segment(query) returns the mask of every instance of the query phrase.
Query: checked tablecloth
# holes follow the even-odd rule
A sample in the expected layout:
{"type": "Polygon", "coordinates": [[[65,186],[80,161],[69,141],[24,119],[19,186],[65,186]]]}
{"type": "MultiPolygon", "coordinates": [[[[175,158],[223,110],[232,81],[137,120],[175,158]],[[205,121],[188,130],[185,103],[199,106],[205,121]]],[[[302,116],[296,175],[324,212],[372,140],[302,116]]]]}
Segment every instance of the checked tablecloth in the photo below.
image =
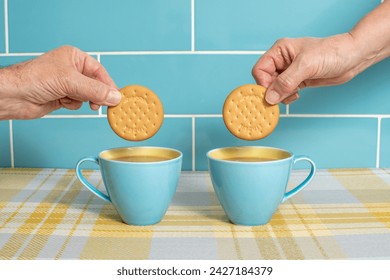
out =
{"type": "MultiPolygon", "coordinates": [[[[77,180],[74,170],[56,169],[0,169],[0,259],[98,259],[102,260],[121,259],[174,259],[197,260],[212,259],[216,260],[257,259],[390,259],[390,169],[367,169],[319,170],[311,184],[296,196],[281,205],[269,224],[255,227],[235,226],[228,221],[214,194],[208,172],[183,172],[174,199],[162,222],[153,226],[139,227],[123,224],[113,206],[96,197],[77,180]]],[[[100,172],[95,170],[85,170],[85,175],[90,181],[103,189],[100,172]]],[[[292,171],[289,187],[296,185],[307,175],[307,170],[292,171]]]]}

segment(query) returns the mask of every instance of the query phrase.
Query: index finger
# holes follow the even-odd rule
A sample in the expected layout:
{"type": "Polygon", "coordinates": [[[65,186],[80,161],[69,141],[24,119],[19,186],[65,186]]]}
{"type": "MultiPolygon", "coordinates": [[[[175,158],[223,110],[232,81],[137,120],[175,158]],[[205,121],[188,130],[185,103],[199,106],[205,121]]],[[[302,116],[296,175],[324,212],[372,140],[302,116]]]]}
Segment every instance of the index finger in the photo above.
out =
{"type": "Polygon", "coordinates": [[[81,60],[79,64],[82,68],[78,69],[80,73],[88,77],[99,81],[117,89],[119,89],[118,88],[113,80],[110,76],[107,71],[101,63],[96,60],[96,59],[84,52],[80,51],[81,55],[80,53],[79,59],[81,60]]]}
{"type": "Polygon", "coordinates": [[[257,84],[261,85],[267,88],[271,85],[277,75],[277,71],[276,64],[272,56],[269,52],[267,52],[262,56],[261,56],[254,66],[252,70],[252,75],[254,78],[257,84]]]}

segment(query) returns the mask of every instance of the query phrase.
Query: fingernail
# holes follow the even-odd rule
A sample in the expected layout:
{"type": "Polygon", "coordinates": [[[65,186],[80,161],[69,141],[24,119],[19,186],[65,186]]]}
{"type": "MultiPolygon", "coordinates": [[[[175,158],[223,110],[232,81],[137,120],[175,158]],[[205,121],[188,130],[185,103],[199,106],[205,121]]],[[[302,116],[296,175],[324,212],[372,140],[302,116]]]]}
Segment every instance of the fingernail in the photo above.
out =
{"type": "Polygon", "coordinates": [[[272,105],[278,103],[280,99],[280,95],[275,91],[273,90],[269,90],[271,91],[267,91],[266,96],[265,98],[268,103],[272,105]]]}
{"type": "Polygon", "coordinates": [[[72,100],[66,97],[65,98],[61,98],[60,101],[61,103],[68,104],[72,103],[72,100]]]}
{"type": "Polygon", "coordinates": [[[121,94],[120,92],[112,90],[113,91],[110,91],[107,97],[106,102],[110,104],[108,105],[117,105],[121,100],[122,95],[121,94]]]}

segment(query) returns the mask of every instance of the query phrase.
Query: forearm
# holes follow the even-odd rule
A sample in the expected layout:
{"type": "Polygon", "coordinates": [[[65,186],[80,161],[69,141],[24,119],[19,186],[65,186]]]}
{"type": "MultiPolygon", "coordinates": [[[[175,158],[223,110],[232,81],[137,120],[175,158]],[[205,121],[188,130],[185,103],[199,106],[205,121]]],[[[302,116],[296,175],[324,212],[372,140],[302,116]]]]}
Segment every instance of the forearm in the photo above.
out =
{"type": "Polygon", "coordinates": [[[353,29],[348,33],[353,37],[355,46],[359,50],[358,53],[361,59],[360,72],[372,65],[390,56],[390,0],[385,1],[359,21],[353,29]]]}
{"type": "Polygon", "coordinates": [[[23,70],[26,63],[20,63],[11,66],[0,69],[0,120],[9,119],[15,118],[17,116],[24,115],[24,112],[20,112],[22,109],[20,105],[22,102],[21,93],[24,89],[22,88],[24,87],[22,82],[24,78],[25,74],[23,70]]]}

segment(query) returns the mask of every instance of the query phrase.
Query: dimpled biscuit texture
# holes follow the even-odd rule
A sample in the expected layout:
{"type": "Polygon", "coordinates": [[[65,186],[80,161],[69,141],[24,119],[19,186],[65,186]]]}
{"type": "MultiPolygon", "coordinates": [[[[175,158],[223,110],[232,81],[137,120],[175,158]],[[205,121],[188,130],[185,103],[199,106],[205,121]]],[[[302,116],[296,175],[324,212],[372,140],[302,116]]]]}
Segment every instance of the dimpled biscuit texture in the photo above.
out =
{"type": "Polygon", "coordinates": [[[265,100],[265,96],[266,88],[259,85],[248,84],[239,87],[232,91],[226,99],[223,108],[223,118],[226,126],[231,133],[237,137],[246,140],[256,140],[261,139],[269,135],[274,130],[278,123],[279,117],[279,105],[269,105],[265,100]]]}
{"type": "Polygon", "coordinates": [[[107,117],[111,127],[115,133],[126,140],[137,141],[145,140],[151,137],[158,131],[162,124],[164,115],[163,105],[157,95],[152,91],[144,86],[136,85],[130,85],[121,89],[122,97],[121,102],[116,106],[107,108],[107,117]]]}

